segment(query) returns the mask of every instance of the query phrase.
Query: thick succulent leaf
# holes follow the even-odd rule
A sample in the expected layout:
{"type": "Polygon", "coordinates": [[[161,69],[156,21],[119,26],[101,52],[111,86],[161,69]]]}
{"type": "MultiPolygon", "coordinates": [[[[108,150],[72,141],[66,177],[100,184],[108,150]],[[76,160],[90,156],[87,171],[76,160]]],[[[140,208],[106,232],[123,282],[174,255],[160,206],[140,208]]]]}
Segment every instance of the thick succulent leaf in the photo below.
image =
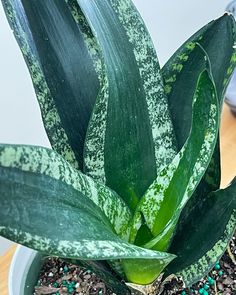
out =
{"type": "Polygon", "coordinates": [[[93,177],[105,182],[123,197],[130,207],[134,209],[142,195],[155,178],[157,172],[170,162],[175,154],[175,148],[173,131],[167,104],[167,100],[164,94],[158,61],[153,45],[140,16],[130,0],[112,0],[96,1],[77,0],[102,50],[106,75],[104,95],[97,100],[86,137],[85,158],[86,172],[93,177]]]}
{"type": "MultiPolygon", "coordinates": [[[[233,47],[235,40],[235,23],[233,17],[226,14],[217,20],[210,23],[202,28],[180,47],[176,52],[169,60],[162,70],[165,85],[165,89],[167,94],[172,118],[176,134],[178,145],[180,149],[188,137],[191,123],[192,109],[192,99],[195,88],[195,84],[199,74],[205,66],[205,61],[200,49],[196,44],[198,42],[206,51],[210,59],[212,67],[212,72],[216,86],[220,107],[223,101],[225,90],[230,80],[231,75],[236,63],[235,49],[233,47]]],[[[220,148],[218,139],[214,153],[208,168],[202,180],[198,186],[194,194],[183,211],[179,222],[184,221],[192,207],[210,192],[219,188],[221,179],[220,162],[220,148]]]]}
{"type": "Polygon", "coordinates": [[[177,141],[179,149],[183,146],[188,137],[191,126],[192,110],[192,101],[196,83],[200,73],[205,69],[205,59],[201,49],[195,44],[198,43],[203,47],[210,59],[212,73],[215,84],[220,106],[222,105],[225,89],[229,81],[236,63],[235,49],[233,48],[235,40],[235,22],[233,16],[227,14],[205,26],[195,34],[179,48],[162,69],[162,73],[165,85],[165,89],[168,96],[168,100],[171,114],[176,134],[177,141]]]}
{"type": "Polygon", "coordinates": [[[191,196],[206,170],[214,150],[218,132],[219,122],[219,117],[218,102],[214,84],[207,69],[200,74],[193,100],[194,100],[191,132],[189,137],[182,149],[168,166],[161,171],[157,178],[147,191],[141,201],[136,213],[137,219],[134,224],[134,229],[137,228],[136,223],[140,215],[142,214],[148,227],[149,227],[155,239],[148,242],[144,247],[159,249],[163,250],[168,248],[174,230],[181,211],[191,196]]]}
{"type": "MultiPolygon", "coordinates": [[[[128,243],[118,237],[113,231],[110,222],[100,209],[88,198],[80,192],[60,180],[42,174],[23,171],[17,168],[0,167],[0,200],[1,204],[0,227],[0,235],[9,239],[50,255],[73,259],[86,260],[92,260],[131,259],[143,259],[153,261],[159,268],[155,270],[157,276],[175,256],[167,253],[160,252],[144,249],[128,243]]],[[[145,278],[153,275],[153,269],[145,268],[146,273],[145,278]]],[[[142,273],[142,268],[138,270],[142,273]]]]}
{"type": "Polygon", "coordinates": [[[148,261],[144,259],[133,259],[132,261],[130,260],[122,260],[122,265],[128,281],[139,285],[147,285],[151,283],[157,279],[161,274],[161,269],[163,269],[162,262],[159,260],[150,260],[148,261]]]}
{"type": "Polygon", "coordinates": [[[53,148],[77,168],[80,167],[82,170],[83,148],[87,127],[96,98],[99,91],[98,69],[99,59],[99,54],[95,43],[91,36],[91,32],[83,24],[79,25],[73,18],[79,15],[79,11],[71,13],[72,8],[67,6],[66,1],[47,0],[49,1],[35,0],[2,0],[3,5],[10,25],[22,52],[30,72],[41,110],[45,128],[53,148]]]}
{"type": "Polygon", "coordinates": [[[181,276],[188,287],[197,281],[210,271],[210,270],[219,259],[223,255],[228,244],[233,235],[236,228],[236,180],[230,186],[225,189],[219,190],[208,195],[203,201],[198,203],[192,210],[185,221],[183,225],[175,237],[170,248],[171,251],[178,255],[176,260],[168,266],[168,274],[174,273],[181,276]]]}
{"type": "Polygon", "coordinates": [[[100,209],[90,199],[70,186],[59,180],[56,180],[48,176],[34,173],[26,172],[18,169],[1,167],[0,179],[1,183],[0,192],[1,207],[0,228],[0,234],[7,238],[39,251],[52,255],[67,258],[98,260],[129,258],[133,258],[160,259],[166,265],[174,256],[164,253],[143,249],[127,243],[119,238],[113,231],[109,221],[100,209]]]}
{"type": "Polygon", "coordinates": [[[110,190],[110,189],[99,183],[94,182],[90,177],[86,176],[74,168],[62,158],[62,157],[52,150],[40,147],[16,145],[0,145],[0,165],[7,168],[20,169],[25,172],[42,175],[42,177],[46,176],[56,180],[58,180],[72,187],[80,193],[88,198],[103,211],[111,223],[116,233],[121,237],[126,238],[128,229],[128,224],[131,217],[130,211],[122,199],[114,192],[110,190]]]}

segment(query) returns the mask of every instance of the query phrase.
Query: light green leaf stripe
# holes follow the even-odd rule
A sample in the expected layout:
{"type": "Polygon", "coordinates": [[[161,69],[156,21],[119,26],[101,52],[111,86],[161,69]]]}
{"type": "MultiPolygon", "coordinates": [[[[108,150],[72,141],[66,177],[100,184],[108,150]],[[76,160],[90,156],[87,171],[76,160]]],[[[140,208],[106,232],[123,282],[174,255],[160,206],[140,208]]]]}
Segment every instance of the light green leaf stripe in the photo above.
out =
{"type": "MultiPolygon", "coordinates": [[[[215,89],[208,75],[207,71],[203,71],[199,78],[198,84],[194,99],[194,109],[191,133],[187,141],[181,150],[167,167],[161,171],[157,178],[147,191],[140,203],[134,218],[133,228],[131,231],[131,239],[132,241],[139,226],[141,217],[140,213],[141,211],[148,226],[155,238],[144,246],[147,247],[153,247],[163,236],[162,232],[165,228],[164,234],[172,235],[170,228],[174,229],[174,226],[181,211],[190,197],[204,174],[212,155],[216,141],[219,123],[219,113],[215,89]],[[172,212],[176,212],[175,217],[172,216],[172,212]],[[200,111],[203,107],[204,104],[205,111],[200,111]],[[206,98],[209,104],[207,106],[206,98]]],[[[165,245],[169,239],[165,240],[165,245]]]]}
{"type": "Polygon", "coordinates": [[[68,6],[76,22],[79,26],[83,28],[83,33],[84,39],[93,61],[98,77],[100,84],[100,90],[93,110],[91,119],[89,123],[89,128],[88,128],[91,132],[87,132],[86,140],[84,148],[84,170],[88,172],[87,175],[91,176],[94,179],[98,180],[103,183],[107,182],[106,181],[104,166],[104,147],[106,126],[107,106],[109,94],[108,93],[108,82],[105,64],[102,54],[101,49],[98,44],[96,38],[93,34],[89,25],[76,0],[66,0],[68,6]],[[97,135],[99,134],[99,140],[97,135]]]}
{"type": "Polygon", "coordinates": [[[59,155],[52,150],[40,147],[16,145],[12,146],[8,145],[0,145],[0,165],[3,167],[9,167],[49,176],[57,180],[60,180],[82,193],[100,207],[100,208],[108,218],[113,226],[117,234],[121,236],[122,238],[127,239],[127,230],[131,215],[129,209],[121,198],[113,191],[101,184],[95,182],[89,177],[76,170],[59,155]]]}
{"type": "MultiPolygon", "coordinates": [[[[64,156],[64,158],[76,168],[79,168],[76,159],[75,155],[69,144],[68,138],[62,125],[62,123],[56,108],[53,98],[47,85],[46,80],[40,65],[37,58],[36,50],[33,46],[33,42],[28,39],[30,35],[32,39],[32,36],[30,30],[26,22],[21,23],[19,19],[16,14],[13,4],[16,5],[14,1],[9,0],[4,2],[5,12],[6,12],[11,27],[19,45],[23,55],[26,61],[31,75],[35,90],[40,106],[44,123],[45,127],[46,125],[47,134],[55,150],[59,153],[64,156]]],[[[18,7],[18,11],[24,14],[24,10],[20,1],[17,2],[18,7]]]]}
{"type": "Polygon", "coordinates": [[[89,52],[92,58],[96,72],[98,76],[99,81],[102,82],[103,80],[103,66],[102,53],[100,48],[92,32],[90,27],[79,6],[78,5],[76,0],[65,0],[72,15],[75,21],[79,26],[82,31],[83,38],[89,52]]]}
{"type": "Polygon", "coordinates": [[[104,155],[105,136],[106,132],[106,126],[107,110],[109,93],[108,92],[108,80],[106,75],[104,75],[103,86],[100,91],[95,104],[92,115],[92,119],[90,120],[89,127],[90,132],[87,133],[84,150],[85,151],[84,156],[84,169],[85,173],[94,179],[99,181],[105,184],[106,182],[106,177],[104,163],[105,162],[104,155]],[[97,136],[99,133],[99,137],[97,136]]]}
{"type": "Polygon", "coordinates": [[[170,261],[175,258],[175,255],[169,254],[167,253],[154,251],[138,247],[134,245],[129,244],[120,240],[121,242],[108,240],[100,241],[83,240],[71,242],[66,240],[54,241],[49,238],[46,238],[42,236],[34,235],[30,233],[7,227],[0,226],[0,231],[3,236],[7,236],[8,238],[16,241],[21,244],[28,246],[39,251],[49,254],[55,254],[55,249],[59,257],[72,258],[77,258],[91,260],[107,260],[127,258],[128,259],[139,259],[143,258],[148,259],[161,259],[163,264],[170,261]]]}
{"type": "Polygon", "coordinates": [[[139,69],[140,75],[142,79],[149,113],[149,117],[151,125],[155,151],[157,173],[161,171],[173,158],[177,154],[176,145],[172,122],[169,114],[167,98],[165,94],[159,63],[152,40],[142,19],[137,9],[134,9],[134,6],[131,0],[122,0],[118,1],[114,0],[110,0],[112,6],[118,15],[119,19],[125,30],[130,42],[133,46],[134,53],[139,69]]]}
{"type": "MultiPolygon", "coordinates": [[[[133,259],[150,260],[160,267],[154,271],[157,275],[177,256],[170,254],[146,249],[130,244],[122,239],[113,231],[111,223],[97,205],[95,204],[80,191],[76,190],[71,186],[60,180],[39,173],[24,171],[21,169],[0,166],[0,200],[2,211],[0,218],[0,233],[2,236],[49,255],[58,256],[65,258],[84,260],[112,260],[127,259],[132,264],[133,259]]],[[[138,270],[142,273],[142,267],[138,270]]]]}
{"type": "Polygon", "coordinates": [[[213,268],[215,264],[219,260],[226,249],[229,241],[232,237],[235,231],[236,225],[236,210],[234,210],[223,234],[217,243],[213,246],[211,250],[210,250],[195,263],[181,271],[175,274],[180,277],[181,277],[184,282],[186,286],[190,286],[198,280],[202,279],[202,274],[204,274],[208,273],[209,269],[213,268]]]}
{"type": "MultiPolygon", "coordinates": [[[[145,26],[140,16],[131,1],[116,1],[108,0],[109,5],[113,8],[117,15],[121,24],[122,28],[124,28],[136,59],[139,69],[139,73],[142,80],[149,114],[155,151],[156,168],[159,172],[165,165],[171,161],[176,153],[174,136],[172,124],[169,114],[167,100],[164,89],[158,61],[153,44],[145,26]]],[[[85,149],[85,165],[87,173],[94,178],[105,182],[106,179],[104,169],[104,147],[106,128],[106,115],[109,96],[108,88],[109,84],[106,74],[106,66],[104,65],[103,91],[100,95],[96,103],[95,107],[88,130],[85,149]]],[[[96,28],[93,32],[96,37],[96,28]]]]}

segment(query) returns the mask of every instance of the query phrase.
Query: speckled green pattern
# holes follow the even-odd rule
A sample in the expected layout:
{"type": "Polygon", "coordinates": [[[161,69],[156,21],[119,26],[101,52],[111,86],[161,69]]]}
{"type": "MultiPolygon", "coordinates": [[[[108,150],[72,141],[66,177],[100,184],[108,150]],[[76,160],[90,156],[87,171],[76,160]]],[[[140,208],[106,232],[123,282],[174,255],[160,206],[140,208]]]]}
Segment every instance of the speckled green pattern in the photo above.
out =
{"type": "Polygon", "coordinates": [[[137,247],[122,240],[113,232],[110,222],[99,208],[89,198],[85,198],[83,194],[60,180],[54,179],[46,175],[24,171],[14,168],[0,166],[0,198],[2,213],[0,216],[0,233],[3,236],[47,254],[69,258],[95,260],[128,258],[129,259],[133,258],[156,259],[161,261],[163,267],[176,256],[166,253],[161,253],[137,247]]]}
{"type": "Polygon", "coordinates": [[[234,233],[236,228],[236,210],[234,210],[234,212],[231,216],[230,220],[229,220],[225,229],[224,233],[214,246],[203,256],[196,262],[191,265],[183,270],[176,273],[176,275],[181,277],[183,280],[186,286],[190,286],[199,280],[205,275],[209,272],[209,270],[213,268],[216,263],[221,257],[224,253],[228,244],[234,233]]]}
{"type": "Polygon", "coordinates": [[[32,38],[31,34],[29,30],[27,22],[23,20],[23,17],[20,18],[16,13],[16,5],[18,10],[17,11],[23,14],[22,4],[13,0],[2,0],[8,20],[17,41],[28,66],[40,106],[45,127],[49,138],[55,150],[64,156],[65,159],[77,168],[78,168],[78,163],[76,160],[75,155],[69,144],[67,136],[63,127],[52,96],[48,87],[43,73],[40,65],[38,59],[35,48],[29,40],[29,38],[32,38]]]}
{"type": "Polygon", "coordinates": [[[83,30],[84,39],[94,63],[95,69],[97,73],[99,79],[100,85],[100,89],[90,120],[84,148],[84,171],[90,176],[94,179],[98,180],[103,183],[107,182],[105,178],[104,163],[104,148],[106,125],[107,106],[108,98],[108,81],[103,58],[101,50],[98,44],[96,39],[93,34],[89,25],[78,4],[76,0],[67,0],[68,5],[75,20],[78,24],[83,30]],[[99,133],[99,138],[97,136],[99,133]]]}
{"type": "Polygon", "coordinates": [[[117,192],[118,192],[131,208],[137,203],[139,197],[148,185],[155,177],[155,156],[152,136],[145,97],[137,63],[134,55],[133,48],[129,42],[124,27],[121,25],[117,15],[109,1],[98,2],[78,1],[102,49],[104,58],[107,81],[104,86],[108,88],[108,94],[107,101],[101,97],[93,113],[93,117],[106,116],[105,129],[101,130],[99,125],[95,130],[96,134],[90,127],[96,125],[96,120],[91,119],[95,123],[90,125],[87,134],[87,138],[93,137],[93,141],[99,143],[103,144],[104,157],[99,157],[97,161],[86,154],[89,150],[94,149],[94,145],[86,143],[85,154],[86,163],[91,165],[86,172],[92,175],[98,176],[102,170],[96,167],[105,168],[105,178],[103,175],[102,180],[106,180],[106,184],[117,192]],[[96,111],[99,110],[107,110],[106,114],[96,111]]]}
{"type": "Polygon", "coordinates": [[[78,259],[78,258],[91,260],[116,259],[143,259],[156,259],[160,260],[161,264],[165,265],[169,263],[175,256],[167,253],[154,251],[142,248],[121,241],[123,240],[112,241],[106,240],[108,241],[92,241],[88,240],[74,241],[65,241],[67,240],[55,241],[51,240],[50,237],[46,238],[44,236],[34,235],[30,233],[2,226],[0,226],[0,232],[2,236],[4,236],[21,244],[42,252],[53,255],[57,255],[61,257],[78,259]]]}
{"type": "MultiPolygon", "coordinates": [[[[175,53],[174,59],[172,56],[171,64],[166,64],[168,65],[164,66],[168,68],[168,70],[164,69],[162,72],[164,80],[165,90],[166,94],[169,95],[173,91],[172,87],[175,83],[177,79],[177,76],[180,74],[184,67],[184,64],[188,61],[190,53],[195,49],[196,43],[197,42],[201,39],[201,36],[198,36],[198,39],[193,41],[187,42],[189,43],[184,44],[185,48],[181,48],[181,52],[179,53],[175,53]]],[[[205,30],[207,28],[204,28],[204,32],[205,30]]]]}
{"type": "MultiPolygon", "coordinates": [[[[221,107],[224,97],[225,88],[230,80],[230,73],[232,73],[232,69],[235,65],[235,57],[233,45],[235,42],[235,23],[232,16],[225,15],[214,21],[213,21],[201,29],[182,45],[177,51],[169,60],[162,70],[164,80],[169,80],[174,75],[176,79],[175,83],[168,82],[169,86],[169,90],[168,97],[172,116],[179,148],[184,144],[189,132],[192,113],[192,94],[195,88],[195,82],[199,73],[205,65],[205,59],[198,46],[193,47],[187,45],[198,42],[207,52],[211,62],[213,75],[218,96],[219,104],[221,107]]],[[[176,231],[185,231],[183,227],[187,226],[186,220],[193,207],[202,202],[210,192],[218,189],[220,185],[221,174],[220,163],[220,146],[219,141],[216,144],[215,150],[210,163],[205,174],[196,189],[193,195],[186,205],[181,214],[176,231]]]]}
{"type": "MultiPolygon", "coordinates": [[[[234,51],[230,60],[229,66],[227,70],[226,75],[223,81],[223,92],[225,92],[228,85],[230,81],[230,79],[232,75],[236,65],[236,48],[234,45],[233,47],[234,51]]],[[[236,37],[235,38],[236,40],[236,37]]]]}
{"type": "MultiPolygon", "coordinates": [[[[216,94],[214,86],[206,70],[205,71],[200,75],[194,98],[192,126],[190,135],[186,143],[171,163],[171,164],[161,171],[157,178],[147,191],[139,205],[137,212],[137,221],[134,222],[134,229],[137,229],[137,223],[140,223],[140,217],[139,212],[141,211],[149,228],[150,228],[154,236],[154,240],[148,243],[147,247],[153,247],[159,239],[158,236],[167,225],[167,229],[172,228],[173,231],[177,221],[175,215],[179,215],[188,200],[191,196],[200,180],[204,174],[210,161],[215,145],[218,133],[219,119],[219,113],[216,94]]],[[[163,239],[164,243],[161,247],[168,248],[168,239],[163,239]]],[[[167,234],[172,236],[171,231],[167,230],[167,234]]]]}
{"type": "Polygon", "coordinates": [[[94,37],[90,27],[79,6],[76,0],[65,0],[68,6],[75,21],[78,25],[82,31],[83,37],[88,50],[92,58],[100,83],[102,83],[103,79],[103,65],[102,54],[101,49],[100,49],[95,37],[94,37]]]}
{"type": "Polygon", "coordinates": [[[101,89],[96,102],[88,128],[89,132],[87,133],[86,138],[84,150],[84,169],[85,173],[92,177],[92,178],[101,182],[105,184],[106,182],[106,176],[104,166],[105,159],[104,158],[104,153],[105,137],[106,129],[107,107],[109,94],[108,93],[108,80],[105,74],[103,81],[103,86],[101,89]]]}
{"type": "Polygon", "coordinates": [[[89,177],[76,170],[60,156],[52,150],[40,147],[0,145],[0,162],[1,166],[15,168],[22,170],[49,176],[57,180],[61,180],[83,194],[90,199],[97,205],[98,205],[110,221],[118,235],[122,236],[123,238],[127,238],[127,227],[131,216],[129,210],[123,201],[121,200],[117,194],[101,184],[95,182],[89,177]]]}
{"type": "Polygon", "coordinates": [[[114,0],[110,0],[111,3],[118,16],[121,23],[124,27],[130,43],[132,44],[135,57],[137,62],[145,93],[149,114],[155,151],[157,174],[160,171],[172,160],[176,153],[176,145],[172,122],[170,117],[167,100],[164,90],[163,83],[158,60],[154,46],[143,21],[137,10],[135,9],[131,0],[122,0],[118,1],[114,0]]]}
{"type": "Polygon", "coordinates": [[[226,246],[229,242],[234,232],[236,225],[236,216],[235,212],[236,208],[236,181],[235,180],[226,188],[212,192],[202,198],[201,202],[196,203],[184,220],[180,227],[176,231],[170,247],[168,251],[175,253],[178,257],[167,268],[167,276],[173,273],[184,273],[186,284],[189,285],[196,282],[212,269],[212,267],[215,263],[224,253],[226,246]]]}
{"type": "Polygon", "coordinates": [[[132,210],[155,177],[156,172],[175,156],[175,148],[173,144],[173,131],[168,112],[167,104],[162,85],[157,57],[149,36],[139,15],[130,1],[113,1],[107,0],[102,2],[96,2],[78,1],[80,6],[92,29],[102,50],[104,58],[104,89],[97,101],[88,129],[84,154],[86,171],[91,176],[102,181],[119,193],[132,210]]]}
{"type": "Polygon", "coordinates": [[[94,260],[130,259],[151,259],[158,259],[164,268],[169,262],[175,258],[175,256],[167,253],[154,251],[138,247],[134,245],[126,243],[121,240],[106,240],[102,241],[84,240],[76,241],[59,240],[59,241],[50,239],[50,237],[45,238],[44,236],[34,235],[30,233],[3,226],[0,226],[0,231],[1,235],[16,242],[42,252],[56,256],[67,258],[94,260]]]}
{"type": "Polygon", "coordinates": [[[235,57],[233,45],[235,42],[235,23],[233,17],[226,14],[216,20],[211,22],[202,28],[185,42],[173,55],[168,61],[162,69],[162,73],[168,98],[171,116],[176,134],[177,141],[179,149],[182,147],[188,136],[191,125],[192,101],[192,95],[195,88],[195,84],[200,73],[205,68],[205,61],[204,56],[196,44],[199,43],[207,53],[210,59],[212,67],[212,73],[216,86],[219,103],[221,107],[224,97],[225,87],[229,82],[232,71],[235,66],[235,57]],[[184,112],[186,116],[182,116],[184,112]]]}

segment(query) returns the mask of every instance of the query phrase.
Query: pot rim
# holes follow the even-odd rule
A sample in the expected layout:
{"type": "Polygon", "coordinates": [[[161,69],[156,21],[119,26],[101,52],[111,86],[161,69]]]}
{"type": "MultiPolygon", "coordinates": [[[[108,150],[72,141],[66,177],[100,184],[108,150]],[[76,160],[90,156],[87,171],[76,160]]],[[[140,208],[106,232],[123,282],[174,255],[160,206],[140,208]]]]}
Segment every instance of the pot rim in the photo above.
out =
{"type": "Polygon", "coordinates": [[[10,265],[8,281],[8,289],[9,295],[19,295],[23,294],[23,289],[22,289],[25,283],[27,275],[34,259],[37,253],[37,251],[31,249],[20,245],[18,245],[14,254],[10,265]],[[19,272],[19,278],[18,276],[19,281],[19,285],[17,287],[16,284],[15,284],[17,280],[16,275],[16,270],[18,274],[19,272]]]}

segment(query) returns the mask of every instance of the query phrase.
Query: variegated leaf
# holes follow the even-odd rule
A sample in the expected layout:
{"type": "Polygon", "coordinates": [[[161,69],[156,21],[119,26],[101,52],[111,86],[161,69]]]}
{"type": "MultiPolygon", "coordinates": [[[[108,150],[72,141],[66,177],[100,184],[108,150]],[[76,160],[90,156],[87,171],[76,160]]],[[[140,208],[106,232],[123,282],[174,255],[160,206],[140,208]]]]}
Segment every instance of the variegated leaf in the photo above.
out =
{"type": "Polygon", "coordinates": [[[234,45],[235,41],[235,22],[233,16],[226,14],[216,20],[210,23],[202,28],[181,46],[168,61],[161,71],[164,80],[166,93],[168,97],[169,106],[174,127],[176,132],[176,135],[179,151],[187,139],[191,128],[192,108],[192,100],[199,74],[205,69],[205,59],[200,47],[196,44],[200,44],[206,52],[210,60],[212,73],[215,84],[219,102],[219,106],[221,106],[224,98],[224,93],[236,63],[236,58],[234,45]]]}
{"type": "Polygon", "coordinates": [[[168,268],[168,273],[174,273],[179,276],[181,276],[187,286],[190,286],[206,275],[225,252],[226,248],[236,229],[236,180],[229,187],[212,193],[205,197],[203,201],[198,203],[191,211],[180,230],[176,234],[169,250],[172,251],[178,255],[176,261],[171,264],[168,268]]]}
{"type": "MultiPolygon", "coordinates": [[[[236,40],[235,29],[235,22],[232,16],[226,14],[205,26],[184,43],[169,60],[163,68],[162,73],[164,79],[166,92],[168,97],[172,119],[174,124],[179,149],[182,147],[188,136],[191,124],[192,110],[192,99],[199,73],[205,68],[205,60],[201,53],[200,47],[196,46],[197,41],[206,51],[212,64],[212,72],[216,86],[220,107],[223,101],[225,90],[230,80],[231,75],[236,63],[234,44],[236,40]]],[[[218,139],[214,153],[208,168],[204,176],[193,195],[182,212],[179,222],[182,223],[193,207],[205,197],[210,192],[219,188],[221,179],[220,160],[220,148],[218,139]]]]}
{"type": "MultiPolygon", "coordinates": [[[[101,260],[124,259],[131,262],[133,259],[150,260],[152,265],[156,263],[155,274],[158,275],[175,256],[167,253],[144,249],[131,244],[121,239],[114,233],[113,228],[109,220],[97,205],[79,190],[75,190],[72,186],[67,184],[60,179],[56,179],[46,174],[27,171],[14,167],[1,165],[0,170],[0,200],[1,204],[0,227],[0,233],[2,236],[29,247],[47,254],[60,257],[83,260],[101,260]]],[[[152,267],[148,268],[144,267],[146,272],[145,277],[152,277],[154,271],[152,267]]],[[[143,272],[141,267],[138,272],[143,272]]],[[[1,161],[5,159],[1,157],[1,161]]],[[[24,157],[22,161],[24,164],[24,157]]]]}
{"type": "Polygon", "coordinates": [[[53,148],[75,167],[82,169],[83,161],[83,150],[86,131],[93,107],[100,88],[99,82],[100,74],[100,60],[98,47],[93,37],[89,28],[83,23],[76,23],[75,18],[82,17],[81,11],[73,10],[72,0],[68,4],[64,1],[50,0],[46,1],[40,0],[1,0],[10,25],[28,66],[41,110],[45,128],[53,148]]]}
{"type": "Polygon", "coordinates": [[[0,145],[0,166],[8,168],[17,169],[29,173],[36,173],[43,176],[47,176],[55,180],[61,181],[70,186],[90,200],[100,208],[110,221],[116,233],[126,239],[127,239],[128,229],[128,224],[131,217],[130,211],[122,199],[114,192],[107,187],[94,181],[89,177],[76,170],[59,155],[52,150],[40,147],[16,145],[0,145]]]}
{"type": "Polygon", "coordinates": [[[165,96],[158,62],[153,45],[140,16],[130,0],[112,0],[96,1],[77,0],[102,50],[106,78],[104,86],[104,92],[96,102],[95,108],[90,123],[86,139],[85,156],[85,162],[86,172],[94,178],[101,180],[121,195],[133,211],[140,198],[161,169],[170,162],[175,154],[175,147],[173,130],[168,110],[167,100],[165,96]]]}
{"type": "Polygon", "coordinates": [[[161,171],[157,178],[147,191],[144,196],[139,205],[135,215],[133,228],[131,234],[131,241],[139,226],[141,213],[142,214],[148,227],[149,227],[154,237],[154,239],[145,244],[145,247],[159,249],[163,250],[168,248],[174,230],[180,213],[191,196],[205,172],[207,168],[213,152],[218,134],[219,120],[219,114],[217,97],[214,84],[206,69],[200,75],[194,96],[193,114],[191,131],[187,141],[181,150],[169,165],[161,171]]]}
{"type": "Polygon", "coordinates": [[[95,206],[93,202],[71,187],[61,181],[49,177],[17,170],[18,169],[7,168],[1,167],[1,184],[0,193],[1,204],[0,231],[1,235],[24,245],[51,255],[68,258],[100,260],[107,259],[134,258],[159,259],[166,263],[175,257],[169,254],[140,248],[121,240],[113,233],[109,221],[102,212],[98,206],[95,206]]]}

